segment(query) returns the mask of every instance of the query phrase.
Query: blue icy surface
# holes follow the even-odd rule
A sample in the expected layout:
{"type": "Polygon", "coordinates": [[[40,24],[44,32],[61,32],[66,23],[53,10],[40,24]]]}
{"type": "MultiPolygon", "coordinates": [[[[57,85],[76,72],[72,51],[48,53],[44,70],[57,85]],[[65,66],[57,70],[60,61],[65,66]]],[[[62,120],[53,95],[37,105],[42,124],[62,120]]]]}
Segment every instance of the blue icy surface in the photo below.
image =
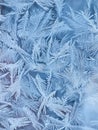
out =
{"type": "Polygon", "coordinates": [[[0,130],[98,130],[98,0],[0,0],[0,130]]]}

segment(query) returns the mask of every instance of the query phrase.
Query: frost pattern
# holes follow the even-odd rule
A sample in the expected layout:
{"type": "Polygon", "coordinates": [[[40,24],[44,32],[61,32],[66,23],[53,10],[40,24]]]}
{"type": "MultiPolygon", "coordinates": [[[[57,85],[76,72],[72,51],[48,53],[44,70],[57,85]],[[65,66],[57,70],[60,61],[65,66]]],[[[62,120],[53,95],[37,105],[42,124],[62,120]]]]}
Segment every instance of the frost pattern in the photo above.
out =
{"type": "Polygon", "coordinates": [[[98,130],[98,0],[0,0],[0,130],[98,130]]]}

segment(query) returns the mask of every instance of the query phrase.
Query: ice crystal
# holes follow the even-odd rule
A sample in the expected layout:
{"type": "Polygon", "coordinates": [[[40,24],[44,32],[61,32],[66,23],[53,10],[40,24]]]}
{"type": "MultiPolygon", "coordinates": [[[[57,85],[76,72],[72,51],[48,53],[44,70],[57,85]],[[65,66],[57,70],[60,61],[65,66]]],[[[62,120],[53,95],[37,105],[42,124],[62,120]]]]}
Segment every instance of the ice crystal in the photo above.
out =
{"type": "Polygon", "coordinates": [[[0,130],[98,130],[98,1],[96,0],[0,0],[0,130]]]}

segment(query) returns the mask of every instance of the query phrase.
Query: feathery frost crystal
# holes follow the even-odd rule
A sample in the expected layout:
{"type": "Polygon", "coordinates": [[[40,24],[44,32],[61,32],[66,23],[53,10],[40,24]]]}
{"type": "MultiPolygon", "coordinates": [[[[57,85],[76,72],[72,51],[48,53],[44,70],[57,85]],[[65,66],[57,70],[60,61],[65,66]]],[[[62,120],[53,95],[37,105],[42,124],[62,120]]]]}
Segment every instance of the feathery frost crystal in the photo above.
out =
{"type": "Polygon", "coordinates": [[[98,0],[0,0],[0,130],[98,130],[98,0]]]}

